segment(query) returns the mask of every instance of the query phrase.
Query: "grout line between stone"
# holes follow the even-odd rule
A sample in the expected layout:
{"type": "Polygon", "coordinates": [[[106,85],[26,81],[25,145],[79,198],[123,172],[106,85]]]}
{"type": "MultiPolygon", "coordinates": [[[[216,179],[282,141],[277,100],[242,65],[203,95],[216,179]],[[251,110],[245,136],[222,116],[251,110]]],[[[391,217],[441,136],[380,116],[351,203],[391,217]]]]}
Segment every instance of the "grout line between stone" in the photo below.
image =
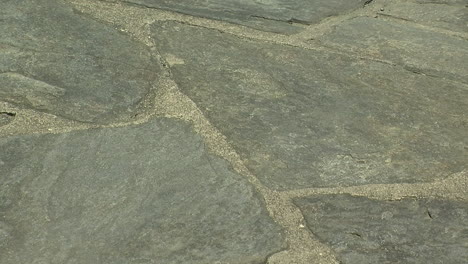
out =
{"type": "MultiPolygon", "coordinates": [[[[135,36],[135,28],[138,28],[137,23],[153,23],[157,21],[172,21],[188,25],[217,31],[221,33],[229,34],[244,40],[255,41],[261,41],[267,43],[311,50],[327,52],[341,55],[357,59],[365,59],[395,66],[396,64],[390,61],[363,55],[350,54],[347,50],[338,50],[329,48],[325,46],[307,42],[304,35],[310,39],[311,32],[315,31],[319,31],[322,24],[310,26],[301,33],[290,35],[285,35],[253,29],[248,27],[231,23],[204,18],[187,15],[155,8],[150,9],[136,6],[131,6],[124,4],[105,1],[100,0],[99,3],[91,2],[87,0],[70,0],[81,12],[92,13],[97,19],[106,21],[123,28],[121,30],[131,34],[135,36]]],[[[331,26],[342,21],[357,16],[352,14],[343,15],[344,19],[339,17],[325,19],[333,24],[328,26],[329,22],[324,22],[325,27],[328,31],[331,26]]],[[[141,36],[137,36],[141,40],[141,36]]]]}
{"type": "Polygon", "coordinates": [[[180,119],[188,122],[192,124],[195,131],[203,137],[208,151],[227,160],[236,172],[244,176],[251,183],[264,199],[266,207],[273,219],[284,228],[289,249],[270,256],[269,263],[310,263],[310,261],[320,261],[320,263],[337,263],[328,247],[312,239],[312,235],[308,230],[303,227],[304,220],[302,215],[298,208],[294,206],[288,198],[278,193],[267,188],[246,168],[237,152],[232,149],[225,136],[218,131],[206,118],[196,104],[179,90],[177,85],[172,79],[166,79],[161,87],[165,87],[158,94],[159,103],[155,111],[166,117],[180,119]]]}
{"type": "MultiPolygon", "coordinates": [[[[61,133],[92,128],[119,127],[143,123],[157,116],[161,116],[183,120],[192,124],[196,132],[202,136],[209,151],[227,160],[236,172],[244,176],[263,197],[268,211],[273,219],[284,228],[289,249],[271,255],[268,259],[269,264],[318,263],[330,264],[338,262],[330,248],[319,242],[305,226],[305,220],[299,208],[293,204],[293,199],[313,195],[346,193],[378,199],[400,199],[407,196],[424,197],[441,197],[452,199],[468,200],[468,171],[460,172],[440,181],[424,183],[378,184],[346,187],[324,188],[310,188],[298,190],[282,191],[271,190],[263,185],[250,171],[244,164],[240,156],[231,146],[225,136],[221,133],[211,124],[198,107],[190,98],[182,93],[170,75],[170,69],[167,69],[168,74],[155,82],[153,91],[142,101],[142,113],[134,120],[127,122],[118,122],[106,125],[99,125],[89,124],[67,120],[48,114],[26,109],[19,109],[7,103],[0,104],[3,110],[21,113],[11,123],[0,128],[0,136],[21,133],[13,129],[19,124],[33,124],[26,133],[61,133]]],[[[99,4],[83,0],[74,0],[70,2],[82,11],[101,19],[122,27],[121,29],[149,47],[159,59],[163,60],[156,49],[150,34],[150,24],[158,20],[173,20],[194,26],[198,26],[231,34],[241,38],[264,41],[277,44],[337,53],[323,47],[318,47],[299,41],[305,34],[287,36],[255,30],[242,26],[153,9],[149,11],[158,12],[163,15],[158,18],[153,14],[117,3],[110,3],[101,0],[99,4]],[[101,8],[107,5],[108,10],[101,8]],[[134,14],[129,19],[128,14],[134,14]]],[[[387,64],[394,64],[387,61],[378,61],[387,64]]],[[[377,59],[357,57],[361,59],[377,59]]]]}
{"type": "MultiPolygon", "coordinates": [[[[221,33],[226,33],[247,41],[261,41],[267,43],[311,50],[326,52],[340,55],[352,58],[358,60],[366,60],[373,61],[405,69],[405,65],[401,65],[395,62],[381,58],[377,58],[371,55],[360,53],[341,47],[332,47],[323,44],[318,41],[310,41],[330,31],[337,25],[347,20],[362,16],[370,17],[379,14],[379,5],[373,2],[365,7],[343,15],[330,17],[325,19],[319,24],[307,26],[302,32],[291,35],[285,35],[253,29],[248,27],[231,23],[199,17],[184,14],[127,2],[119,2],[99,0],[98,3],[87,0],[72,0],[72,3],[83,12],[92,13],[96,18],[110,23],[122,27],[122,30],[135,36],[145,43],[145,39],[138,35],[138,24],[144,23],[149,24],[159,21],[174,21],[183,24],[217,31],[221,33]]],[[[430,30],[459,37],[461,33],[453,32],[448,30],[430,27],[411,22],[410,23],[420,27],[421,29],[430,30]]],[[[443,78],[438,76],[432,76],[436,78],[443,78]]],[[[468,34],[464,37],[468,39],[468,34]]]]}
{"type": "Polygon", "coordinates": [[[358,196],[364,196],[380,200],[397,200],[406,197],[428,198],[435,197],[447,199],[461,200],[468,201],[468,171],[465,170],[460,172],[449,175],[447,178],[425,183],[401,183],[360,185],[344,187],[318,188],[295,189],[295,190],[282,191],[281,194],[292,199],[297,198],[315,195],[326,194],[336,194],[345,193],[358,196]]]}

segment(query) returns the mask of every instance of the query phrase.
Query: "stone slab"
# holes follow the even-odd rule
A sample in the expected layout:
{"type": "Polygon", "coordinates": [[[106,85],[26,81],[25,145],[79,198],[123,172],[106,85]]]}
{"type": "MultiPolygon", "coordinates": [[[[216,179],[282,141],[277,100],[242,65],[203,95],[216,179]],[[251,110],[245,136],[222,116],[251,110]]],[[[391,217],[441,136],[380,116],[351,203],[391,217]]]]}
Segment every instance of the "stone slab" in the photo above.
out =
{"type": "Polygon", "coordinates": [[[122,34],[110,26],[99,23],[73,9],[62,1],[50,0],[27,0],[11,1],[1,0],[0,21],[0,100],[20,106],[50,113],[70,119],[86,122],[107,123],[117,119],[130,119],[137,111],[139,103],[152,87],[152,83],[160,72],[160,66],[154,60],[149,50],[143,45],[122,34]]]}
{"type": "Polygon", "coordinates": [[[434,1],[422,2],[405,1],[397,2],[390,4],[386,4],[385,10],[379,13],[379,14],[407,20],[429,26],[442,28],[453,31],[458,32],[468,33],[468,2],[464,1],[464,5],[456,5],[442,4],[434,1]]]}
{"type": "Polygon", "coordinates": [[[293,24],[315,24],[328,17],[347,13],[363,7],[367,1],[365,0],[316,0],[312,1],[306,0],[263,0],[259,1],[241,0],[187,0],[183,1],[165,0],[125,0],[121,2],[127,2],[157,8],[174,11],[186,14],[231,22],[267,31],[289,34],[298,32],[302,29],[293,24]]]}
{"type": "Polygon", "coordinates": [[[410,24],[393,22],[367,17],[358,17],[346,21],[336,26],[332,32],[321,37],[320,40],[324,45],[340,48],[348,49],[360,54],[370,54],[375,57],[385,59],[403,65],[409,69],[415,71],[444,78],[451,79],[468,83],[468,44],[468,40],[432,31],[414,27],[410,24]]]}
{"type": "Polygon", "coordinates": [[[328,52],[309,50],[241,39],[217,31],[170,22],[158,22],[153,25],[152,29],[156,44],[170,66],[172,74],[180,89],[194,101],[213,125],[222,133],[236,150],[248,168],[268,187],[279,190],[312,187],[346,186],[377,183],[425,182],[443,178],[465,169],[468,162],[466,133],[468,106],[468,87],[408,71],[400,67],[367,60],[361,60],[328,52]]]}
{"type": "Polygon", "coordinates": [[[323,195],[314,197],[295,199],[295,203],[299,206],[305,216],[307,226],[317,238],[331,247],[343,264],[406,263],[423,264],[427,263],[442,264],[450,263],[455,264],[465,263],[468,258],[468,204],[462,202],[432,199],[422,199],[406,198],[395,201],[381,201],[347,195],[323,195]]]}
{"type": "Polygon", "coordinates": [[[208,153],[200,137],[194,133],[189,125],[169,119],[157,119],[145,124],[119,128],[108,128],[57,134],[6,137],[0,139],[0,227],[0,264],[54,263],[178,263],[264,263],[267,256],[283,248],[282,231],[269,216],[260,197],[246,179],[232,172],[225,161],[208,153]]]}

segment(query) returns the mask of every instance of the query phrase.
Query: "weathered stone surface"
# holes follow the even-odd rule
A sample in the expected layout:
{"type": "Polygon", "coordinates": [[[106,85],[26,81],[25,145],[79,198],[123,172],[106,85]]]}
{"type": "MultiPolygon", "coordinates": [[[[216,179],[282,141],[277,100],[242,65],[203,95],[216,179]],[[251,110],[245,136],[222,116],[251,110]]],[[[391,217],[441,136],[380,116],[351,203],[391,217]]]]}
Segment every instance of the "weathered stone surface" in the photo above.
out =
{"type": "Polygon", "coordinates": [[[468,99],[467,87],[405,70],[401,67],[364,60],[356,60],[342,55],[242,40],[233,36],[206,29],[170,22],[161,22],[153,25],[153,35],[160,50],[170,65],[173,75],[181,90],[195,102],[214,126],[220,130],[240,155],[249,169],[266,185],[275,189],[288,189],[309,187],[346,186],[375,183],[428,182],[463,170],[468,165],[466,138],[468,99]]]}
{"type": "Polygon", "coordinates": [[[123,2],[128,2],[143,5],[149,7],[154,7],[202,17],[226,21],[240,24],[263,30],[281,33],[294,33],[301,29],[293,23],[308,24],[318,23],[325,18],[349,12],[364,6],[366,0],[316,0],[312,1],[306,0],[263,0],[259,1],[241,0],[191,0],[187,1],[159,0],[123,0],[123,2]]]}
{"type": "Polygon", "coordinates": [[[207,153],[200,137],[194,134],[188,125],[168,119],[162,119],[135,126],[78,131],[64,134],[19,136],[0,139],[0,235],[0,264],[52,263],[219,263],[264,263],[266,256],[282,248],[281,230],[270,218],[257,194],[244,178],[230,171],[225,161],[207,153]]]}
{"type": "Polygon", "coordinates": [[[0,21],[0,100],[80,121],[104,123],[119,118],[130,118],[137,110],[138,104],[148,92],[159,71],[158,64],[154,62],[150,53],[145,46],[132,40],[111,27],[97,22],[78,13],[61,1],[51,0],[29,0],[11,1],[1,0],[0,21]]]}
{"type": "Polygon", "coordinates": [[[414,22],[425,25],[442,28],[458,32],[468,32],[468,6],[466,0],[463,6],[457,5],[450,5],[438,3],[433,1],[421,2],[415,2],[404,0],[405,1],[400,1],[390,4],[386,4],[384,11],[380,12],[380,14],[414,22]]]}
{"type": "Polygon", "coordinates": [[[417,3],[426,4],[437,4],[454,5],[465,5],[467,4],[466,0],[416,0],[417,3]]]}
{"type": "Polygon", "coordinates": [[[361,197],[355,197],[348,195],[323,195],[315,197],[296,199],[295,203],[300,207],[305,216],[308,228],[323,242],[331,246],[343,264],[406,263],[427,263],[442,264],[449,263],[458,264],[465,263],[468,258],[468,204],[454,201],[419,199],[407,198],[396,201],[379,201],[361,197]]]}
{"type": "Polygon", "coordinates": [[[0,111],[0,126],[1,126],[5,125],[9,123],[14,119],[16,114],[14,113],[8,112],[4,112],[0,111]]]}
{"type": "Polygon", "coordinates": [[[357,17],[337,25],[331,33],[323,36],[320,41],[325,44],[334,47],[350,49],[357,53],[372,54],[373,56],[396,62],[406,67],[411,70],[450,79],[460,80],[468,84],[468,41],[464,39],[453,37],[433,31],[428,31],[417,28],[407,24],[403,24],[366,17],[357,17]]]}

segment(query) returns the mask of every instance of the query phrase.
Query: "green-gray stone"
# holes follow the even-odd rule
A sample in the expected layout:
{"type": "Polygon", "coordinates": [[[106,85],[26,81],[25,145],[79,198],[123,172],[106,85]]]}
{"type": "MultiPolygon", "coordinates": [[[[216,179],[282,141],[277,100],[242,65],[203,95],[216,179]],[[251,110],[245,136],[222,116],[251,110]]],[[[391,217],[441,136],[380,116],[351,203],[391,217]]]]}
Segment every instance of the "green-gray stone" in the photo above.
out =
{"type": "Polygon", "coordinates": [[[423,264],[427,263],[442,264],[450,263],[455,264],[465,263],[468,258],[468,204],[463,202],[433,199],[422,199],[406,198],[394,201],[381,201],[347,195],[323,195],[319,196],[295,199],[295,203],[299,206],[306,218],[307,226],[318,239],[332,248],[342,264],[406,263],[423,264]]]}
{"type": "Polygon", "coordinates": [[[148,49],[143,45],[122,34],[112,27],[95,21],[76,11],[61,1],[53,0],[20,0],[14,1],[0,0],[0,100],[71,119],[87,122],[107,123],[116,120],[128,119],[138,112],[139,103],[149,91],[160,70],[148,49]]]}
{"type": "Polygon", "coordinates": [[[328,17],[344,14],[363,7],[367,1],[365,0],[270,0],[253,1],[247,0],[186,0],[182,1],[166,0],[121,0],[119,1],[142,5],[147,7],[165,9],[191,15],[226,21],[243,25],[263,30],[288,34],[298,32],[301,28],[294,25],[296,24],[312,24],[317,23],[328,17]]]}
{"type": "Polygon", "coordinates": [[[408,24],[403,24],[366,17],[359,17],[348,20],[337,25],[331,33],[323,36],[320,40],[324,45],[340,48],[344,48],[352,50],[357,53],[370,54],[375,57],[395,62],[414,72],[421,73],[468,83],[468,40],[428,30],[421,29],[408,24]]]}
{"type": "Polygon", "coordinates": [[[153,25],[152,30],[157,46],[170,65],[173,76],[180,89],[194,101],[214,126],[224,135],[239,154],[249,169],[267,186],[276,189],[288,189],[312,187],[343,186],[378,183],[427,182],[442,178],[465,169],[468,163],[466,134],[468,106],[468,87],[441,79],[414,73],[401,67],[368,60],[361,60],[329,52],[316,51],[246,40],[212,30],[171,22],[158,22],[153,25]]]}
{"type": "Polygon", "coordinates": [[[438,4],[443,5],[441,4],[450,5],[465,5],[466,7],[467,1],[465,0],[414,0],[418,3],[425,4],[438,4]]]}
{"type": "Polygon", "coordinates": [[[283,248],[283,241],[280,228],[275,224],[264,207],[263,201],[245,178],[231,171],[225,161],[208,153],[201,138],[192,131],[190,126],[170,119],[157,119],[145,124],[119,128],[107,128],[58,134],[13,136],[0,139],[0,231],[0,264],[55,263],[208,263],[264,263],[267,256],[283,248]]]}
{"type": "Polygon", "coordinates": [[[462,2],[457,5],[442,4],[434,1],[420,2],[406,1],[396,2],[386,5],[385,9],[381,12],[379,12],[379,15],[388,16],[429,26],[443,28],[451,31],[468,33],[468,8],[467,1],[463,0],[465,5],[461,6],[462,2]]]}

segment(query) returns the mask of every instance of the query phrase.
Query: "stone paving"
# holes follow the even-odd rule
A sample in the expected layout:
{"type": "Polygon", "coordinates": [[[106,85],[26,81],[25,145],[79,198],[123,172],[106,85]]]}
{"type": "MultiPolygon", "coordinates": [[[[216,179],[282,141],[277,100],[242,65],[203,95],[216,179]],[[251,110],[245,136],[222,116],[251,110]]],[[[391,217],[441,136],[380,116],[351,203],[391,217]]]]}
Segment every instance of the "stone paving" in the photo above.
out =
{"type": "Polygon", "coordinates": [[[297,263],[468,263],[468,2],[464,0],[264,0],[258,1],[236,0],[0,0],[0,264],[58,263],[246,263],[292,264],[297,263]]]}

